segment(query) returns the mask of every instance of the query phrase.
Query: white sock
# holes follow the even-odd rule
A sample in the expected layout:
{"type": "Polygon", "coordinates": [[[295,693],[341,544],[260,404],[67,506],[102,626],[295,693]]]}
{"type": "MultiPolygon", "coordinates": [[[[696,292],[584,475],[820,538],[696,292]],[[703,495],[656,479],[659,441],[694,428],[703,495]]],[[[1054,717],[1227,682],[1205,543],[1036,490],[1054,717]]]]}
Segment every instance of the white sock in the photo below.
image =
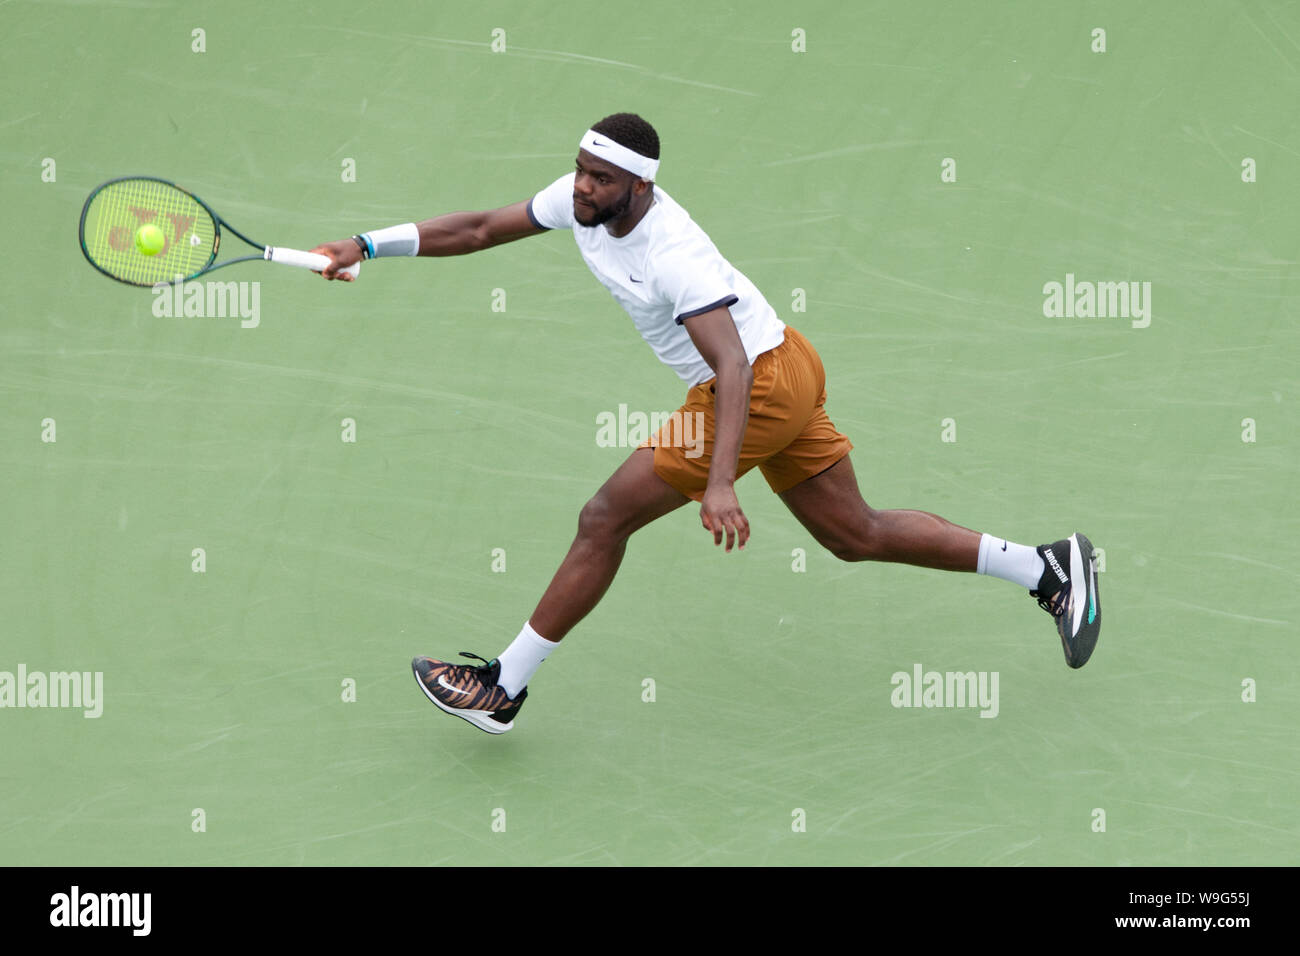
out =
{"type": "Polygon", "coordinates": [[[1044,561],[1035,548],[1017,544],[983,534],[980,543],[977,572],[1001,578],[1031,590],[1036,589],[1044,570],[1044,561]]]}
{"type": "Polygon", "coordinates": [[[520,633],[504,652],[498,656],[501,667],[498,683],[512,699],[527,685],[542,663],[559,644],[545,639],[535,632],[529,623],[525,623],[520,633]]]}

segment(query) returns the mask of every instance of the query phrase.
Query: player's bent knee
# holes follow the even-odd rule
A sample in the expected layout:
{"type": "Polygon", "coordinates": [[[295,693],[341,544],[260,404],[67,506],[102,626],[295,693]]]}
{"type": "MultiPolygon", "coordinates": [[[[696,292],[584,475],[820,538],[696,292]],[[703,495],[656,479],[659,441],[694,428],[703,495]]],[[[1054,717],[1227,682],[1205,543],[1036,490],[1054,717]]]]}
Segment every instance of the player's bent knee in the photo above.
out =
{"type": "Polygon", "coordinates": [[[860,520],[853,522],[853,526],[836,528],[836,532],[821,541],[827,549],[838,559],[847,562],[878,560],[882,558],[881,544],[884,538],[883,531],[876,520],[876,512],[864,503],[865,510],[860,520]]]}
{"type": "Polygon", "coordinates": [[[578,522],[578,536],[583,537],[591,537],[598,536],[607,523],[607,507],[597,495],[586,502],[579,513],[578,522]]]}
{"type": "Polygon", "coordinates": [[[617,515],[605,497],[599,493],[585,504],[579,514],[578,527],[578,537],[594,540],[614,540],[621,536],[620,528],[623,523],[621,516],[617,515]]]}

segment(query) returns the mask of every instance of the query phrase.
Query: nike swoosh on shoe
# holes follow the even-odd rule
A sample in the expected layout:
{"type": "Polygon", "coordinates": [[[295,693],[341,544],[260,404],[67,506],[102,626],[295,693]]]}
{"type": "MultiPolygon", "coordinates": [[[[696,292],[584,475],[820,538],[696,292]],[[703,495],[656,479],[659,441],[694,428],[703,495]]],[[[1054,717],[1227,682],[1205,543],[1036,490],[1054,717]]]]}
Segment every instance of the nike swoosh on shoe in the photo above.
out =
{"type": "Polygon", "coordinates": [[[438,680],[438,684],[448,690],[458,694],[469,694],[471,691],[459,688],[447,682],[444,676],[439,673],[438,680]]]}

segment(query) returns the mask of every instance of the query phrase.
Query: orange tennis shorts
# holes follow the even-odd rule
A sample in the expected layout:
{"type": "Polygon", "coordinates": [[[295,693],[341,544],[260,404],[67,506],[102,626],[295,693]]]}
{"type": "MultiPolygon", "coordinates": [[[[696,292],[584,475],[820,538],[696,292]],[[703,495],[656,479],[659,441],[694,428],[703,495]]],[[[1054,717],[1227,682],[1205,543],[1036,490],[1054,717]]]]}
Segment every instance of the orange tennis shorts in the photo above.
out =
{"type": "MultiPolygon", "coordinates": [[[[748,418],[739,459],[736,479],[757,465],[774,493],[782,493],[805,479],[817,475],[845,457],[853,446],[846,436],[837,431],[825,412],[825,373],[820,357],[805,337],[787,325],[783,344],[758,356],[753,363],[753,379],[748,418]]],[[[654,471],[676,490],[697,501],[703,498],[712,458],[714,431],[715,378],[690,388],[685,403],[658,432],[638,447],[654,447],[654,471]],[[704,430],[701,442],[696,423],[704,430]]]]}

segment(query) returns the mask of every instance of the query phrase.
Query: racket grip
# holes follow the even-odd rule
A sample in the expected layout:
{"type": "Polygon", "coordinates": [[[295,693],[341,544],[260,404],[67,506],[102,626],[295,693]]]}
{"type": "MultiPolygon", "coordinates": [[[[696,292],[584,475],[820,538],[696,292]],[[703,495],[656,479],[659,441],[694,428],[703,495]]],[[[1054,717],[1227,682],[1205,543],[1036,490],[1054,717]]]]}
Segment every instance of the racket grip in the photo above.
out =
{"type": "MultiPolygon", "coordinates": [[[[318,272],[328,267],[332,261],[326,256],[283,247],[273,247],[267,246],[264,252],[264,259],[277,263],[309,269],[318,272]]],[[[359,274],[360,263],[356,263],[338,271],[350,274],[355,278],[359,274]]]]}

